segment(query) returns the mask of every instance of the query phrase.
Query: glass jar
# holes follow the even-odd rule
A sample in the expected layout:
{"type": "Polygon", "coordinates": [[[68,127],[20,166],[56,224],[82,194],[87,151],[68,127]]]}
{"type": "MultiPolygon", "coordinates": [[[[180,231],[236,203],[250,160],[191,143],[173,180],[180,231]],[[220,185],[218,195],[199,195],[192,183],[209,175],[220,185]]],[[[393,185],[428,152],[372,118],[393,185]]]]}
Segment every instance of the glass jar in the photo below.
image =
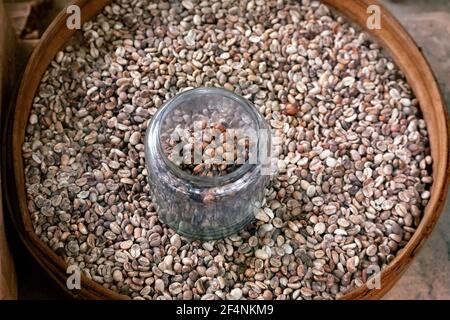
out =
{"type": "MultiPolygon", "coordinates": [[[[154,116],[150,123],[145,136],[145,155],[151,194],[161,220],[182,235],[192,239],[208,240],[222,238],[240,230],[254,219],[255,210],[260,207],[264,198],[264,189],[269,179],[270,147],[270,132],[264,118],[249,101],[224,89],[212,88],[198,88],[179,94],[163,105],[154,116]],[[201,128],[207,127],[205,123],[219,123],[227,126],[227,130],[233,130],[235,137],[233,141],[245,141],[247,159],[236,164],[227,163],[235,169],[222,175],[200,176],[182,169],[167,151],[168,145],[179,134],[190,134],[196,129],[196,124],[201,123],[201,128]]],[[[203,158],[194,152],[194,156],[181,156],[177,159],[188,159],[203,162],[203,158]]],[[[205,145],[205,133],[201,133],[201,149],[194,149],[202,151],[205,145]]],[[[185,150],[186,144],[181,144],[177,150],[185,150]]]]}

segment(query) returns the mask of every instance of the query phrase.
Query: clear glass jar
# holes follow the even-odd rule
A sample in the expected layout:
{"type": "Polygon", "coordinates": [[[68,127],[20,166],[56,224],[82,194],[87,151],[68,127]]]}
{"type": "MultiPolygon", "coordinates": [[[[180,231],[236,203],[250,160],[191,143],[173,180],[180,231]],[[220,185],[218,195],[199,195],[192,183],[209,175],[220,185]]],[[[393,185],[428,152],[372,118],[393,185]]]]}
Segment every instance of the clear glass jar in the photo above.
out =
{"type": "Polygon", "coordinates": [[[264,198],[264,189],[269,179],[269,174],[262,169],[270,162],[270,137],[269,130],[264,118],[252,104],[243,98],[223,89],[213,88],[198,88],[181,93],[173,98],[160,108],[151,121],[147,130],[145,140],[145,152],[149,183],[153,201],[161,220],[182,235],[192,239],[208,240],[222,238],[238,231],[254,219],[255,210],[260,207],[264,198]],[[206,120],[212,123],[225,123],[229,129],[241,130],[252,148],[251,156],[233,171],[220,176],[199,176],[183,170],[170,159],[165,148],[176,130],[191,128],[191,124],[206,120]]]}

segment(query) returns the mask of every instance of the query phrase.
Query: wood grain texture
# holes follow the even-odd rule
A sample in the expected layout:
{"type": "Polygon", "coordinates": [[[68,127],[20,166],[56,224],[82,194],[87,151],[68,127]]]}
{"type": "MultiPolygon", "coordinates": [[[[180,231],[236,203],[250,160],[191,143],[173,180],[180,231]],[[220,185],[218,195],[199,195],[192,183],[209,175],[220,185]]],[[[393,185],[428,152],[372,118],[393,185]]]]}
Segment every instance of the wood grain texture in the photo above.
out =
{"type": "MultiPolygon", "coordinates": [[[[10,102],[11,83],[14,81],[13,77],[14,71],[13,66],[14,48],[14,34],[6,17],[5,9],[4,9],[2,0],[0,2],[0,120],[3,124],[3,111],[10,102]]],[[[8,247],[5,231],[2,201],[2,193],[0,188],[0,300],[7,299],[17,299],[17,286],[13,260],[8,247]]],[[[1,184],[1,177],[0,179],[0,186],[1,184]]]]}
{"type": "MultiPolygon", "coordinates": [[[[406,77],[420,103],[428,128],[433,159],[433,183],[429,203],[425,209],[423,218],[415,234],[394,260],[381,274],[381,289],[370,290],[365,285],[346,294],[342,299],[373,299],[382,297],[395,283],[411,261],[432,230],[442,210],[447,192],[450,171],[449,158],[449,125],[448,116],[435,79],[427,62],[419,49],[397,20],[381,7],[381,30],[366,30],[376,38],[391,55],[406,77]]],[[[22,239],[33,255],[62,287],[65,287],[66,275],[66,263],[37,238],[33,231],[27,206],[24,182],[23,162],[21,148],[24,139],[26,126],[33,99],[41,78],[48,65],[57,52],[72,35],[75,31],[67,29],[65,23],[67,16],[63,11],[55,20],[44,35],[28,64],[22,83],[17,102],[10,143],[12,147],[12,158],[10,162],[14,170],[13,178],[16,186],[16,195],[8,194],[9,206],[19,205],[13,218],[22,239]]],[[[377,1],[361,0],[324,0],[324,2],[337,10],[362,27],[366,27],[368,5],[373,4],[379,5],[377,1]]],[[[83,278],[81,290],[76,292],[77,298],[105,298],[112,299],[127,298],[104,288],[93,281],[83,278]]],[[[106,0],[91,1],[81,0],[76,2],[81,8],[83,21],[89,20],[99,12],[110,1],[106,0]]]]}

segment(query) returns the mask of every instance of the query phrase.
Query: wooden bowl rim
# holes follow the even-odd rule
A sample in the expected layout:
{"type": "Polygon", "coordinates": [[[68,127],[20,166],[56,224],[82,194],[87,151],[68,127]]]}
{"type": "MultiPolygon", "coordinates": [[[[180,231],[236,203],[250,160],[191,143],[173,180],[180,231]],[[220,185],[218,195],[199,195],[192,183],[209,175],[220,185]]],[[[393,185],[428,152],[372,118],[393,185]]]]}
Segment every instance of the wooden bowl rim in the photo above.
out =
{"type": "MultiPolygon", "coordinates": [[[[431,105],[433,110],[442,113],[431,122],[431,115],[423,112],[424,118],[429,129],[431,123],[445,131],[438,141],[430,141],[431,148],[439,149],[443,158],[437,165],[433,164],[433,180],[431,196],[428,204],[423,213],[422,219],[415,233],[394,259],[381,273],[381,281],[388,284],[380,290],[374,289],[368,289],[366,284],[358,288],[352,289],[340,299],[369,298],[382,297],[398,279],[400,273],[404,271],[411,260],[431,232],[442,210],[447,192],[450,174],[449,151],[449,139],[450,133],[448,115],[435,78],[425,58],[410,36],[397,20],[376,0],[356,0],[352,1],[328,0],[321,1],[337,10],[352,22],[357,24],[374,37],[390,55],[398,67],[405,75],[417,99],[427,97],[424,92],[428,93],[427,106],[431,105]],[[381,7],[382,24],[386,24],[395,31],[377,30],[368,30],[362,19],[361,14],[371,3],[381,7]],[[421,85],[427,82],[427,87],[423,89],[416,83],[411,83],[410,75],[411,71],[403,69],[404,64],[398,59],[409,56],[414,57],[416,66],[423,75],[421,85]],[[403,42],[400,47],[385,41],[386,31],[390,34],[395,33],[403,42]],[[392,51],[397,47],[401,52],[392,51]],[[415,92],[420,89],[419,94],[415,92]]],[[[34,97],[45,71],[53,59],[54,53],[48,63],[42,63],[41,59],[51,47],[51,42],[64,38],[57,46],[55,54],[65,45],[74,33],[73,29],[68,31],[65,24],[68,15],[64,9],[50,25],[44,34],[29,60],[22,79],[15,110],[21,112],[14,114],[13,127],[13,138],[12,142],[14,175],[24,231],[21,238],[31,253],[38,261],[63,288],[65,284],[67,263],[52,251],[34,232],[27,206],[27,197],[24,182],[24,175],[22,149],[28,119],[34,97]],[[37,73],[39,80],[35,81],[36,75],[35,68],[44,70],[41,74],[37,73]]],[[[105,288],[94,281],[82,276],[82,289],[73,294],[80,297],[99,298],[129,299],[129,297],[105,288]]],[[[104,6],[109,4],[111,0],[77,0],[73,3],[81,8],[83,22],[90,20],[98,14],[104,6]]],[[[419,100],[422,109],[422,101],[419,100]]]]}

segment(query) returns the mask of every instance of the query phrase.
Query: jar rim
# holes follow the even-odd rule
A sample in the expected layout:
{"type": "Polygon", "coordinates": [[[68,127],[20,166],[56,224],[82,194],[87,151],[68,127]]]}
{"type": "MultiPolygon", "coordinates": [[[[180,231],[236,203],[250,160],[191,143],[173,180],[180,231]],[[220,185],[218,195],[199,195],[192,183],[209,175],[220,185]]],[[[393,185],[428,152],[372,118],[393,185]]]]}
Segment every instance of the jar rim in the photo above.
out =
{"type": "MultiPolygon", "coordinates": [[[[238,102],[238,105],[245,106],[248,110],[254,124],[256,132],[259,135],[261,128],[261,117],[251,102],[232,92],[222,88],[203,87],[185,91],[178,94],[165,103],[152,118],[153,125],[158,124],[160,125],[152,132],[157,135],[153,141],[157,141],[157,149],[161,156],[165,164],[172,173],[181,179],[199,187],[211,187],[228,184],[233,182],[258,168],[256,164],[245,163],[237,169],[222,176],[199,176],[193,175],[184,171],[173,162],[169,158],[164,151],[160,140],[161,132],[161,124],[174,108],[178,106],[177,102],[183,99],[189,98],[195,95],[209,93],[220,95],[238,102]]],[[[151,125],[150,123],[149,130],[151,125]]]]}

